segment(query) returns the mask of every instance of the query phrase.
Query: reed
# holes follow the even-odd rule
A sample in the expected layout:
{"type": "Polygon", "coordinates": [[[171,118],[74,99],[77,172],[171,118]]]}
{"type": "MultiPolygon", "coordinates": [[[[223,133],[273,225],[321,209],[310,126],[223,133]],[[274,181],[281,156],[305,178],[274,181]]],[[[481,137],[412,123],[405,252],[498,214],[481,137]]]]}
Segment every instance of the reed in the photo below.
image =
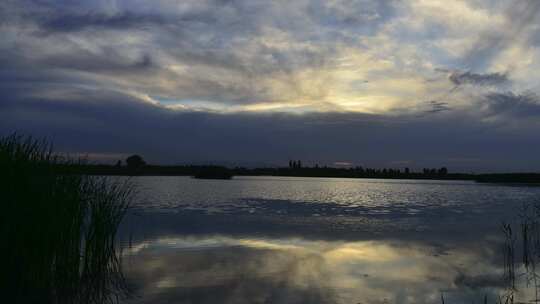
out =
{"type": "Polygon", "coordinates": [[[45,141],[15,134],[0,139],[0,212],[1,262],[0,286],[3,298],[12,299],[12,303],[111,303],[128,294],[128,289],[122,276],[120,255],[115,242],[116,231],[129,204],[133,189],[128,182],[113,181],[109,179],[69,173],[69,167],[81,161],[76,162],[54,154],[51,145],[45,141]]]}

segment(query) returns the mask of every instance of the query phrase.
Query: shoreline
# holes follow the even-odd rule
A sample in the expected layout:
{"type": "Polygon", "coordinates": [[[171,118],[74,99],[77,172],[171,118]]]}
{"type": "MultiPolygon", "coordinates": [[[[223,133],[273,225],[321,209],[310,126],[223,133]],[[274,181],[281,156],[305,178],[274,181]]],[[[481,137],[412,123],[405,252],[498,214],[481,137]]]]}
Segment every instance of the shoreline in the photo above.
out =
{"type": "Polygon", "coordinates": [[[147,165],[136,169],[125,167],[121,167],[106,165],[69,165],[62,168],[64,172],[74,174],[96,175],[109,176],[195,176],[202,170],[210,171],[214,170],[219,171],[227,170],[233,176],[265,176],[288,177],[342,178],[361,179],[409,180],[437,180],[444,181],[448,180],[461,181],[474,181],[479,183],[498,184],[527,185],[540,186],[540,173],[495,173],[481,174],[459,173],[433,174],[427,174],[416,172],[407,173],[396,171],[389,173],[363,173],[353,169],[325,168],[303,168],[299,169],[281,168],[256,168],[252,169],[240,168],[235,168],[231,169],[217,166],[163,166],[147,165]]]}

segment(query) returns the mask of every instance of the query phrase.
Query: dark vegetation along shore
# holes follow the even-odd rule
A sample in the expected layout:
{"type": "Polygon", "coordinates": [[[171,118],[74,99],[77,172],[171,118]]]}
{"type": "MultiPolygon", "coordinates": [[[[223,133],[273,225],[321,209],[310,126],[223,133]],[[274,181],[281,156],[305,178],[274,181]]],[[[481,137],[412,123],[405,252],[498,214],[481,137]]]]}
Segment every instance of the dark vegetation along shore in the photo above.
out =
{"type": "Polygon", "coordinates": [[[111,303],[129,294],[122,275],[120,254],[115,241],[116,230],[128,206],[132,191],[131,185],[124,182],[114,182],[107,178],[76,174],[66,174],[61,168],[79,165],[54,155],[49,144],[31,138],[14,135],[0,139],[0,192],[2,196],[2,211],[0,215],[0,235],[2,239],[0,283],[1,298],[9,303],[111,303]]]}
{"type": "Polygon", "coordinates": [[[383,169],[378,169],[358,167],[340,168],[321,166],[306,167],[302,166],[300,161],[290,161],[288,167],[249,168],[240,167],[230,168],[210,165],[206,166],[190,165],[164,166],[147,164],[141,156],[134,155],[127,158],[124,164],[120,161],[115,165],[91,164],[64,165],[64,171],[94,175],[108,175],[129,176],[133,175],[148,176],[192,176],[198,178],[205,178],[228,179],[234,176],[277,176],[312,177],[359,178],[398,179],[450,180],[469,180],[486,183],[540,184],[540,173],[511,173],[489,174],[449,173],[447,167],[435,168],[425,168],[417,172],[408,168],[400,169],[387,168],[383,169]]]}

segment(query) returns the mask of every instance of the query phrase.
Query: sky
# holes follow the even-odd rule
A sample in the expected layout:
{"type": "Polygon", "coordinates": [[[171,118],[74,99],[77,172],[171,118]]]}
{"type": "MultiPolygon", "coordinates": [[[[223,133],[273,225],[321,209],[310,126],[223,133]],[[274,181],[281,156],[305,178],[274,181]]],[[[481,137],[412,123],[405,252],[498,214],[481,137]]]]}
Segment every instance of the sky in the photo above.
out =
{"type": "Polygon", "coordinates": [[[99,0],[87,1],[49,0],[2,0],[0,7],[0,135],[14,132],[47,138],[54,142],[56,150],[74,155],[85,155],[98,162],[111,162],[135,153],[155,164],[210,163],[252,166],[286,165],[289,159],[301,159],[304,164],[401,168],[446,167],[455,172],[540,171],[540,21],[540,0],[328,0],[248,0],[99,0]]]}

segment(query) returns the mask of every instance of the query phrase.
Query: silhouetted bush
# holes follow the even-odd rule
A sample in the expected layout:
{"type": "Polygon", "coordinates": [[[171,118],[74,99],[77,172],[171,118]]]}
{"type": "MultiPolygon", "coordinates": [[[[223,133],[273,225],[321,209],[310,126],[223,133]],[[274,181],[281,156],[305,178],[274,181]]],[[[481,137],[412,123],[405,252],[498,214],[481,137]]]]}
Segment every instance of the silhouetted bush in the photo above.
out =
{"type": "Polygon", "coordinates": [[[145,165],[146,163],[141,156],[137,155],[132,155],[126,159],[126,163],[129,168],[132,169],[137,169],[145,165]]]}

